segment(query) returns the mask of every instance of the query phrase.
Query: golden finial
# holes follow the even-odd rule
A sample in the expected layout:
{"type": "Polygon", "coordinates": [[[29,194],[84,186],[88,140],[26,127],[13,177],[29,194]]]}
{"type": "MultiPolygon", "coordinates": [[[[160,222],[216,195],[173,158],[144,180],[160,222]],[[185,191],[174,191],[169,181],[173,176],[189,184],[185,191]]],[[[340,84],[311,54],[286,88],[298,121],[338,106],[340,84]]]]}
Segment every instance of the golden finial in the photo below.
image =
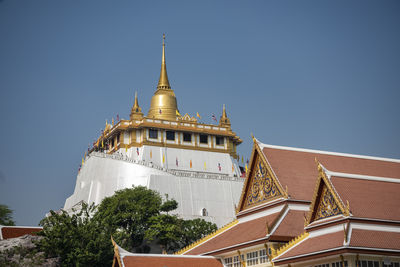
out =
{"type": "Polygon", "coordinates": [[[230,121],[228,117],[227,116],[225,105],[226,104],[223,104],[223,108],[222,115],[220,118],[220,120],[219,124],[222,126],[226,126],[230,127],[230,121]]]}
{"type": "Polygon", "coordinates": [[[135,95],[134,106],[132,107],[130,116],[131,120],[134,119],[138,118],[138,119],[142,117],[143,116],[143,112],[142,114],[141,109],[138,103],[138,100],[137,91],[135,91],[135,95]]]}
{"type": "Polygon", "coordinates": [[[162,61],[161,67],[160,78],[158,84],[157,89],[171,89],[168,78],[167,73],[165,55],[165,34],[163,34],[163,36],[162,61]]]}

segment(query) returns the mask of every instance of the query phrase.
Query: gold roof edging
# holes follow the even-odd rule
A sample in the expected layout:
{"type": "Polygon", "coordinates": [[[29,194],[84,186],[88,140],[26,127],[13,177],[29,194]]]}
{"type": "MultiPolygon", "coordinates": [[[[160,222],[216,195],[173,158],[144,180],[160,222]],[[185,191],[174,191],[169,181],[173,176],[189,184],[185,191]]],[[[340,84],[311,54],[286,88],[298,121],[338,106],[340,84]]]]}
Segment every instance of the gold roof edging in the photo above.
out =
{"type": "Polygon", "coordinates": [[[303,240],[310,235],[309,234],[308,232],[303,232],[303,233],[291,240],[286,244],[277,249],[275,249],[271,248],[272,252],[272,256],[273,258],[277,257],[289,249],[303,240]]]}
{"type": "Polygon", "coordinates": [[[346,207],[343,202],[334,188],[333,185],[330,180],[327,176],[325,172],[325,169],[319,161],[315,157],[315,161],[317,165],[318,171],[318,176],[313,195],[309,210],[308,212],[307,219],[305,222],[305,227],[310,224],[317,204],[316,202],[317,198],[320,193],[321,183],[324,183],[327,188],[330,192],[334,198],[341,211],[344,216],[349,216],[350,214],[349,205],[348,203],[346,207]]]}
{"type": "MultiPolygon", "coordinates": [[[[270,166],[268,160],[267,162],[266,157],[264,154],[261,150],[255,137],[253,136],[252,136],[254,144],[253,147],[250,162],[249,161],[250,166],[253,166],[253,162],[255,159],[255,151],[256,151],[267,170],[273,180],[280,191],[282,195],[283,196],[277,196],[273,198],[269,199],[267,199],[252,206],[253,207],[270,201],[277,198],[282,197],[288,199],[289,197],[288,191],[283,189],[283,188],[280,182],[273,171],[271,166],[270,166]]],[[[252,171],[252,167],[248,172],[246,176],[246,179],[243,186],[241,196],[236,214],[241,211],[249,207],[244,207],[244,196],[247,191],[250,177],[253,170],[252,171]]]]}
{"type": "Polygon", "coordinates": [[[189,245],[174,253],[174,255],[182,255],[186,252],[204,243],[208,240],[217,235],[234,226],[238,223],[238,220],[236,219],[231,222],[218,229],[212,233],[200,239],[189,245]]]}

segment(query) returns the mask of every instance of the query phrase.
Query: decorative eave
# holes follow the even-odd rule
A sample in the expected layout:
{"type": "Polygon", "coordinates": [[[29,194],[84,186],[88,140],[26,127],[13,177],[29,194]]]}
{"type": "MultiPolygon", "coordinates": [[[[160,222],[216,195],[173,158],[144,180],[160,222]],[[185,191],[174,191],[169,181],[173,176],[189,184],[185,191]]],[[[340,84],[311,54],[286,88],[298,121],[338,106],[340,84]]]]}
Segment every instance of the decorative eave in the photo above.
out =
{"type": "Polygon", "coordinates": [[[297,244],[309,236],[309,234],[308,232],[304,232],[304,233],[296,237],[284,245],[279,248],[275,250],[276,249],[271,248],[272,252],[272,258],[278,257],[279,256],[297,244]]]}
{"type": "Polygon", "coordinates": [[[112,266],[114,267],[116,266],[122,267],[122,265],[123,267],[122,262],[118,246],[111,236],[111,241],[113,245],[114,253],[113,263],[112,266]],[[116,260],[118,264],[119,265],[116,265],[116,260]]]}
{"type": "Polygon", "coordinates": [[[145,117],[141,120],[136,120],[132,121],[128,120],[121,120],[103,135],[105,140],[114,134],[120,131],[125,131],[129,129],[155,128],[169,130],[174,130],[191,132],[198,133],[203,133],[222,136],[229,137],[237,144],[242,143],[242,139],[238,136],[232,131],[228,128],[210,124],[201,124],[196,122],[178,121],[173,121],[157,119],[149,119],[145,117]]]}
{"type": "Polygon", "coordinates": [[[317,201],[322,189],[322,183],[324,183],[327,187],[327,188],[334,198],[342,214],[347,217],[350,216],[350,209],[348,201],[346,207],[338,194],[334,188],[334,187],[332,183],[328,177],[326,173],[326,170],[322,165],[316,158],[315,160],[317,165],[318,171],[318,176],[312,199],[312,200],[309,211],[307,217],[305,221],[305,227],[306,227],[311,224],[314,217],[314,214],[318,204],[317,201]]]}

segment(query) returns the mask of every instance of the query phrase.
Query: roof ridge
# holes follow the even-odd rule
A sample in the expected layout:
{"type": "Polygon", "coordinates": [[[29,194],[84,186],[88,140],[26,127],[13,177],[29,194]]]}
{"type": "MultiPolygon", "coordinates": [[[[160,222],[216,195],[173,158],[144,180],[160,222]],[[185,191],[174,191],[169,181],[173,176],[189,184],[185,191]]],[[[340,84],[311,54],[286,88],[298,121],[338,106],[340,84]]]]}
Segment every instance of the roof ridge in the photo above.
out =
{"type": "Polygon", "coordinates": [[[389,162],[400,163],[400,159],[381,157],[364,155],[347,153],[340,152],[336,152],[320,150],[312,149],[300,148],[285,146],[274,145],[268,144],[263,143],[257,140],[258,143],[260,147],[265,148],[263,147],[278,149],[284,150],[288,150],[302,152],[316,153],[323,154],[338,156],[349,157],[364,159],[374,160],[385,161],[389,162]]]}

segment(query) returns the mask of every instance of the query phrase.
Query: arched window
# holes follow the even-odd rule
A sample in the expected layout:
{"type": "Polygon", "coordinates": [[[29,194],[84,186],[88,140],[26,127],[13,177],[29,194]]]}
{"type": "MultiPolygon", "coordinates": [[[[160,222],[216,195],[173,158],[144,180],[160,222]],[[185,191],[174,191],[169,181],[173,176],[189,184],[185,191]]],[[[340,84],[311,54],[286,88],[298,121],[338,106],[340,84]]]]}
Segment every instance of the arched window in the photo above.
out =
{"type": "Polygon", "coordinates": [[[208,216],[208,212],[205,207],[204,209],[203,207],[202,212],[202,216],[208,216]]]}

